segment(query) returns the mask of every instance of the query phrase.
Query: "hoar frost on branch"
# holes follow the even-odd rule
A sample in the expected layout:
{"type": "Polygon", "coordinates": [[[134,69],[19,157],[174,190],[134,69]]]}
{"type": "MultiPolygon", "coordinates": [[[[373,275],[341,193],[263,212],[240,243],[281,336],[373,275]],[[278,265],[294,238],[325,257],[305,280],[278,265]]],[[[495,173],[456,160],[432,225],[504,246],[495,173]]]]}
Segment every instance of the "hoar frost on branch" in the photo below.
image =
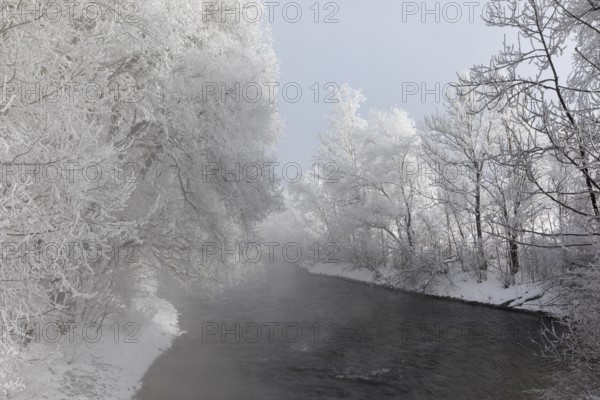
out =
{"type": "Polygon", "coordinates": [[[455,97],[447,102],[445,109],[428,117],[417,130],[402,111],[372,112],[365,118],[359,112],[365,96],[355,90],[343,86],[331,116],[331,129],[321,137],[321,146],[314,160],[324,166],[334,163],[338,179],[331,183],[306,181],[290,189],[296,206],[303,214],[306,225],[322,240],[335,242],[341,250],[339,259],[377,272],[382,268],[393,268],[397,277],[396,285],[426,291],[436,285],[449,284],[446,275],[470,273],[482,282],[492,271],[506,287],[519,283],[537,283],[554,293],[553,303],[566,311],[562,329],[546,331],[545,353],[565,363],[566,372],[557,377],[557,386],[545,394],[550,398],[576,398],[600,393],[599,332],[600,274],[597,260],[600,219],[600,113],[600,5],[593,1],[529,0],[516,2],[500,0],[490,3],[485,17],[487,24],[507,29],[504,47],[486,64],[477,65],[457,77],[455,97]],[[433,259],[418,256],[434,251],[433,259]]]}
{"type": "Polygon", "coordinates": [[[20,13],[6,14],[1,23],[3,58],[0,66],[2,83],[0,155],[5,173],[0,184],[1,240],[4,244],[0,272],[0,316],[3,327],[10,326],[0,344],[0,383],[6,392],[19,387],[19,364],[15,356],[27,341],[28,325],[37,321],[65,323],[89,321],[92,310],[100,305],[101,313],[94,313],[93,322],[101,323],[108,314],[126,309],[135,293],[135,285],[146,280],[148,268],[170,272],[187,281],[192,278],[211,286],[235,282],[249,272],[244,266],[199,261],[194,249],[201,241],[249,240],[255,237],[255,225],[280,205],[277,183],[267,181],[248,186],[238,182],[205,182],[201,174],[203,163],[263,162],[272,160],[272,147],[279,134],[280,126],[274,104],[267,102],[197,101],[203,82],[276,81],[278,71],[269,31],[260,24],[203,19],[201,7],[190,1],[152,1],[141,4],[132,18],[116,18],[115,3],[102,4],[103,13],[87,19],[77,7],[57,20],[43,18],[24,19],[20,13]],[[139,248],[140,258],[130,263],[118,256],[120,249],[139,248]],[[59,249],[50,257],[35,257],[35,249],[50,247],[59,249]],[[98,247],[102,256],[89,260],[86,245],[98,247]],[[47,175],[59,171],[58,180],[47,175]],[[31,95],[31,87],[42,89],[31,95]],[[27,173],[13,174],[15,168],[27,173]]]}

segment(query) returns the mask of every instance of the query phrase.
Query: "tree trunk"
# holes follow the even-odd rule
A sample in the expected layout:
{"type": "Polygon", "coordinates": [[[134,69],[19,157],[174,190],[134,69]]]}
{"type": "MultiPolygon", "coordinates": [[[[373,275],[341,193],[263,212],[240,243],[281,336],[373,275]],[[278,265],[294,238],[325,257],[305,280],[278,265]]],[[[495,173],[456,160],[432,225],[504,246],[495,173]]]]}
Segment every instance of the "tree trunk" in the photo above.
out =
{"type": "Polygon", "coordinates": [[[476,231],[477,238],[476,240],[476,244],[478,256],[479,267],[481,271],[486,271],[488,267],[487,263],[483,249],[483,239],[481,217],[481,189],[480,185],[481,177],[481,168],[482,164],[475,163],[476,178],[475,199],[475,209],[476,231]]]}
{"type": "Polygon", "coordinates": [[[510,265],[510,271],[512,276],[516,275],[519,270],[519,264],[518,249],[519,249],[517,241],[517,236],[515,232],[511,230],[509,241],[510,265]]]}

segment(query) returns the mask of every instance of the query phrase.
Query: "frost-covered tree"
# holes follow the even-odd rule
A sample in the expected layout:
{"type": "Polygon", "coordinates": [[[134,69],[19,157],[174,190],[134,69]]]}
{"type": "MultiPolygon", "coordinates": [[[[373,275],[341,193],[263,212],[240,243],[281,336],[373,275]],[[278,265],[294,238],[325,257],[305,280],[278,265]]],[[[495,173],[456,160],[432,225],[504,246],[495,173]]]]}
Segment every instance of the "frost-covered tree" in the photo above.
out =
{"type": "Polygon", "coordinates": [[[563,270],[554,283],[560,299],[570,314],[564,320],[569,332],[552,338],[560,349],[554,354],[570,363],[570,373],[561,375],[552,397],[571,398],[598,392],[598,361],[589,355],[598,353],[598,316],[595,311],[599,300],[593,293],[600,285],[597,273],[597,248],[600,183],[598,172],[598,105],[600,16],[600,8],[596,1],[529,0],[521,2],[494,1],[486,18],[490,25],[513,29],[517,36],[507,40],[502,50],[486,65],[475,66],[470,76],[461,80],[463,88],[484,98],[486,109],[501,110],[519,131],[528,132],[525,138],[516,138],[511,156],[528,160],[523,164],[529,185],[533,185],[534,191],[525,191],[542,195],[552,207],[546,215],[535,217],[535,222],[528,227],[519,227],[521,235],[529,235],[531,246],[543,249],[545,254],[561,254],[550,262],[563,270]]]}
{"type": "Polygon", "coordinates": [[[562,206],[583,217],[593,217],[598,214],[596,171],[597,162],[594,147],[593,129],[589,129],[594,120],[594,102],[597,97],[593,63],[596,56],[590,38],[597,34],[594,19],[597,12],[592,2],[577,2],[575,6],[556,0],[530,0],[523,2],[496,1],[486,15],[488,23],[495,26],[515,28],[518,38],[512,43],[506,42],[503,49],[492,59],[490,65],[480,65],[473,68],[470,76],[462,79],[461,83],[470,90],[484,96],[488,108],[509,108],[514,118],[526,129],[545,138],[546,142],[542,147],[530,149],[531,152],[552,154],[555,160],[562,168],[579,174],[579,187],[574,191],[568,193],[568,204],[555,195],[559,188],[546,186],[534,179],[540,191],[562,206]],[[573,55],[575,61],[573,71],[560,71],[560,66],[565,64],[566,53],[573,55]],[[569,48],[572,39],[576,41],[574,50],[569,48]]]}
{"type": "Polygon", "coordinates": [[[321,221],[317,225],[325,228],[327,239],[335,241],[344,251],[348,260],[373,269],[388,263],[405,267],[417,243],[417,186],[419,182],[417,175],[418,161],[416,155],[418,144],[414,123],[402,109],[394,108],[389,111],[373,111],[364,119],[360,114],[360,106],[364,99],[362,93],[345,85],[340,88],[338,101],[331,115],[331,129],[321,136],[321,144],[316,162],[321,170],[331,169],[334,173],[327,182],[304,182],[291,188],[301,209],[308,212],[313,221],[321,221]]]}
{"type": "Polygon", "coordinates": [[[140,196],[160,198],[157,212],[146,233],[154,256],[160,265],[167,265],[176,273],[188,278],[192,276],[214,284],[235,280],[251,269],[239,263],[223,263],[220,257],[202,258],[203,243],[232,247],[256,239],[254,230],[257,223],[280,206],[280,196],[276,180],[267,172],[274,159],[271,153],[280,128],[273,100],[265,93],[256,101],[250,101],[235,91],[248,83],[264,86],[277,80],[277,61],[271,46],[270,32],[259,24],[229,19],[224,24],[219,17],[201,21],[201,11],[190,4],[186,17],[195,16],[197,20],[185,21],[185,31],[181,33],[176,51],[169,52],[170,73],[165,77],[158,120],[155,129],[156,139],[145,151],[147,179],[140,187],[140,196]],[[253,173],[259,174],[258,179],[248,178],[253,173]]]}
{"type": "Polygon", "coordinates": [[[423,142],[423,152],[429,166],[435,173],[436,178],[432,185],[440,185],[448,194],[438,200],[451,199],[453,209],[458,209],[473,217],[472,225],[475,229],[470,234],[477,257],[477,264],[483,278],[488,267],[487,257],[484,251],[484,213],[487,208],[483,190],[484,174],[494,150],[494,138],[498,132],[496,123],[490,115],[482,113],[475,113],[477,102],[474,96],[458,91],[456,100],[448,102],[446,113],[434,115],[426,120],[427,130],[423,142]]]}
{"type": "Polygon", "coordinates": [[[207,181],[205,165],[263,164],[274,160],[270,151],[280,131],[274,102],[266,94],[254,102],[203,96],[206,85],[233,87],[236,82],[270,83],[277,80],[277,61],[272,50],[270,33],[263,25],[246,22],[203,20],[202,9],[192,1],[149,1],[131,13],[115,4],[103,4],[103,13],[89,17],[76,4],[63,10],[63,15],[22,20],[24,13],[9,13],[1,24],[3,57],[0,69],[2,80],[0,157],[7,162],[2,165],[1,200],[3,257],[0,269],[0,324],[14,327],[0,343],[0,386],[8,390],[17,377],[14,353],[27,339],[28,321],[77,322],[86,319],[101,324],[107,314],[124,309],[136,291],[135,285],[148,278],[150,268],[175,272],[177,276],[194,277],[210,285],[236,281],[249,271],[236,262],[223,269],[220,258],[204,263],[199,251],[203,242],[244,241],[254,238],[255,225],[280,205],[277,182],[265,173],[256,183],[222,177],[207,181]]]}

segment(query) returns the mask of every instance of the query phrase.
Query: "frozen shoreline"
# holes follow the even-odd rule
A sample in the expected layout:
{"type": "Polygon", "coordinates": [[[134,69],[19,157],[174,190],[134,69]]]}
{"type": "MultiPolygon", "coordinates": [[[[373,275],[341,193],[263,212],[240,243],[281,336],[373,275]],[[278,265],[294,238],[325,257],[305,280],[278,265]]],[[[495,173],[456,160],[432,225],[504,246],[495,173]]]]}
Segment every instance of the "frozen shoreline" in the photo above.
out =
{"type": "Polygon", "coordinates": [[[27,358],[35,360],[25,365],[23,373],[25,390],[10,394],[9,398],[19,400],[31,399],[62,400],[66,399],[85,400],[122,400],[132,398],[141,385],[142,378],[155,359],[170,347],[175,337],[179,335],[178,312],[171,303],[154,295],[145,298],[137,300],[138,311],[142,310],[151,315],[139,327],[139,331],[133,334],[137,328],[133,319],[112,319],[103,326],[99,339],[95,344],[90,340],[79,340],[76,349],[66,355],[58,351],[52,351],[51,346],[43,341],[27,350],[27,358]],[[118,326],[118,336],[113,328],[118,326]]]}
{"type": "Polygon", "coordinates": [[[318,263],[316,264],[301,264],[300,267],[313,274],[335,277],[389,288],[432,297],[455,300],[467,303],[478,304],[500,308],[540,314],[557,317],[563,314],[562,309],[554,304],[556,296],[544,283],[526,283],[517,284],[505,289],[494,272],[488,271],[488,280],[478,283],[474,277],[462,272],[446,275],[444,284],[428,286],[425,291],[419,287],[409,287],[395,283],[398,279],[392,269],[378,269],[379,276],[373,271],[346,263],[318,263]]]}

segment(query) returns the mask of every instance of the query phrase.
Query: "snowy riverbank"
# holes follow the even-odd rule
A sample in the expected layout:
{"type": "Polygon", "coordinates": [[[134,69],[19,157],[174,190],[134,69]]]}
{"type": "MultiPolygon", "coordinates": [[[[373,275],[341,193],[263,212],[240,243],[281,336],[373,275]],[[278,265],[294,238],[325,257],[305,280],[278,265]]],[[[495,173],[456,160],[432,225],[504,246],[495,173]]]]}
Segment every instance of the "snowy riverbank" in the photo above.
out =
{"type": "Polygon", "coordinates": [[[437,278],[434,284],[409,286],[399,280],[396,272],[390,268],[381,268],[376,273],[366,268],[356,267],[351,264],[343,263],[319,263],[314,265],[304,264],[300,266],[309,272],[315,274],[342,278],[365,283],[383,286],[437,297],[453,299],[465,302],[475,303],[532,312],[537,312],[549,315],[561,315],[561,310],[556,304],[556,295],[545,283],[534,283],[518,284],[505,288],[503,284],[495,272],[488,271],[486,280],[480,283],[472,276],[465,272],[449,273],[437,278]]]}
{"type": "Polygon", "coordinates": [[[31,360],[23,368],[25,390],[11,395],[10,399],[36,399],[59,400],[67,399],[84,400],[122,400],[132,398],[138,388],[146,371],[160,354],[169,348],[173,340],[179,333],[177,310],[173,305],[153,294],[136,300],[135,315],[145,315],[140,318],[118,319],[114,318],[104,323],[102,328],[97,335],[94,329],[73,329],[72,340],[65,335],[61,342],[75,340],[75,348],[64,351],[60,350],[60,342],[53,350],[45,340],[32,344],[26,351],[27,359],[31,360]]]}

